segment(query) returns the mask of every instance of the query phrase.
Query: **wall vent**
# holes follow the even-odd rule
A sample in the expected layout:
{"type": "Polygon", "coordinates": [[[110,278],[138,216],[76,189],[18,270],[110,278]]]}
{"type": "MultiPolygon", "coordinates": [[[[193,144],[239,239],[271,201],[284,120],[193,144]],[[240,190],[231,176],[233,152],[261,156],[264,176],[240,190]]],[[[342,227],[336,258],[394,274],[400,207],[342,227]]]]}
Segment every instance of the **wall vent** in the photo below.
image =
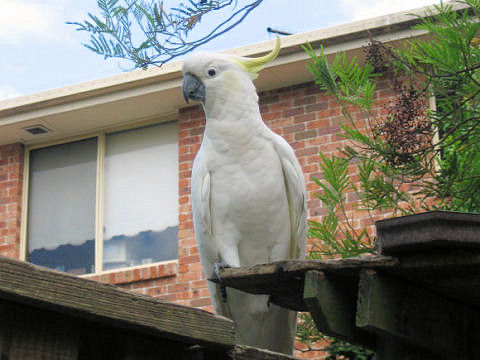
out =
{"type": "Polygon", "coordinates": [[[51,132],[51,130],[42,125],[34,125],[22,129],[33,135],[38,135],[45,134],[51,132]]]}

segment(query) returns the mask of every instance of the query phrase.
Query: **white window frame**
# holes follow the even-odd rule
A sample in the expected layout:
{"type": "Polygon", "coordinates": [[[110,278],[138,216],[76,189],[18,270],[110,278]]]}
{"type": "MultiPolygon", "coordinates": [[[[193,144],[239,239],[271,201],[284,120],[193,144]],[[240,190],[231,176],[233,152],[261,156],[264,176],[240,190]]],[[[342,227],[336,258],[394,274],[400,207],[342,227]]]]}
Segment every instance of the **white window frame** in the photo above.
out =
{"type": "Polygon", "coordinates": [[[155,266],[161,264],[178,263],[178,255],[176,259],[168,260],[129,267],[124,267],[103,271],[103,258],[104,238],[102,229],[104,224],[104,170],[106,146],[106,135],[122,131],[139,129],[143,127],[159,125],[175,122],[179,123],[177,120],[160,122],[156,120],[126,126],[111,128],[79,136],[71,137],[59,140],[25,146],[24,153],[24,165],[23,178],[21,223],[20,240],[20,260],[27,261],[28,243],[27,235],[28,229],[28,210],[30,167],[30,152],[34,150],[93,138],[97,139],[96,199],[95,230],[95,272],[79,275],[82,277],[120,272],[155,266]]]}

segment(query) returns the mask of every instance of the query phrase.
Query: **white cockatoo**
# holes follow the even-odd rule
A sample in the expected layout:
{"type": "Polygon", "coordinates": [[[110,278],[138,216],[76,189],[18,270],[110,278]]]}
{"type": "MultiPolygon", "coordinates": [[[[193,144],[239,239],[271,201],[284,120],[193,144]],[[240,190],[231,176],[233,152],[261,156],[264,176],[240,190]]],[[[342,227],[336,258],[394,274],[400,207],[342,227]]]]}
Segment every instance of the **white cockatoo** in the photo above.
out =
{"type": "MultiPolygon", "coordinates": [[[[183,93],[186,100],[192,99],[201,102],[206,116],[206,125],[202,143],[194,161],[191,180],[194,227],[202,265],[207,279],[215,277],[216,263],[232,267],[246,266],[288,259],[305,259],[306,225],[305,188],[302,170],[293,150],[285,140],[267,127],[261,117],[256,89],[252,81],[263,67],[277,56],[281,44],[277,37],[275,49],[265,57],[249,58],[217,53],[203,52],[194,53],[185,60],[183,66],[183,93]]],[[[269,302],[268,296],[248,294],[231,288],[224,289],[209,280],[208,285],[215,311],[234,320],[236,324],[239,343],[285,353],[292,354],[296,327],[296,312],[279,307],[269,302]]]]}

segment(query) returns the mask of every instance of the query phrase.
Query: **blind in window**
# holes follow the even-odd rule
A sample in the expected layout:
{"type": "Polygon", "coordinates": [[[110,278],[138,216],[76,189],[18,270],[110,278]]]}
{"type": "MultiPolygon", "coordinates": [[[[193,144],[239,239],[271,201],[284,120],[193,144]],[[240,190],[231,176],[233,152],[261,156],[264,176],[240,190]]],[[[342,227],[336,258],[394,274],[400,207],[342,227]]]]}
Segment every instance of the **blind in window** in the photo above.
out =
{"type": "Polygon", "coordinates": [[[80,274],[93,272],[94,256],[96,186],[97,140],[95,138],[30,151],[30,168],[27,242],[28,246],[28,259],[33,263],[63,271],[80,274]]]}

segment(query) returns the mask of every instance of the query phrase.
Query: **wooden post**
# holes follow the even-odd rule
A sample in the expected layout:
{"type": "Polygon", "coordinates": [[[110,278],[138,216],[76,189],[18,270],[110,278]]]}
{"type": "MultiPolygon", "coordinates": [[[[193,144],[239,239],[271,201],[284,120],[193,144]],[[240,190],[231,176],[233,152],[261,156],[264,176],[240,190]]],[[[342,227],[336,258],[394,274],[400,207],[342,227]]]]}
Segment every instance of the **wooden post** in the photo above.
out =
{"type": "MultiPolygon", "coordinates": [[[[413,347],[409,359],[428,359],[425,354],[413,356],[420,351],[413,349],[421,349],[436,355],[440,359],[471,359],[468,354],[479,332],[473,331],[479,327],[479,312],[457,302],[442,297],[434,293],[408,283],[408,282],[367,269],[361,271],[360,276],[356,323],[358,327],[372,332],[382,339],[390,339],[395,344],[413,347]]],[[[384,357],[377,359],[405,359],[388,353],[388,347],[384,347],[384,357]]],[[[394,346],[390,346],[391,352],[396,351],[394,346]]]]}
{"type": "Polygon", "coordinates": [[[311,313],[317,327],[322,333],[354,343],[373,348],[374,346],[375,337],[355,326],[356,299],[357,293],[356,278],[336,277],[331,275],[327,276],[324,272],[312,270],[306,273],[304,287],[304,300],[310,313],[311,313]]]}

